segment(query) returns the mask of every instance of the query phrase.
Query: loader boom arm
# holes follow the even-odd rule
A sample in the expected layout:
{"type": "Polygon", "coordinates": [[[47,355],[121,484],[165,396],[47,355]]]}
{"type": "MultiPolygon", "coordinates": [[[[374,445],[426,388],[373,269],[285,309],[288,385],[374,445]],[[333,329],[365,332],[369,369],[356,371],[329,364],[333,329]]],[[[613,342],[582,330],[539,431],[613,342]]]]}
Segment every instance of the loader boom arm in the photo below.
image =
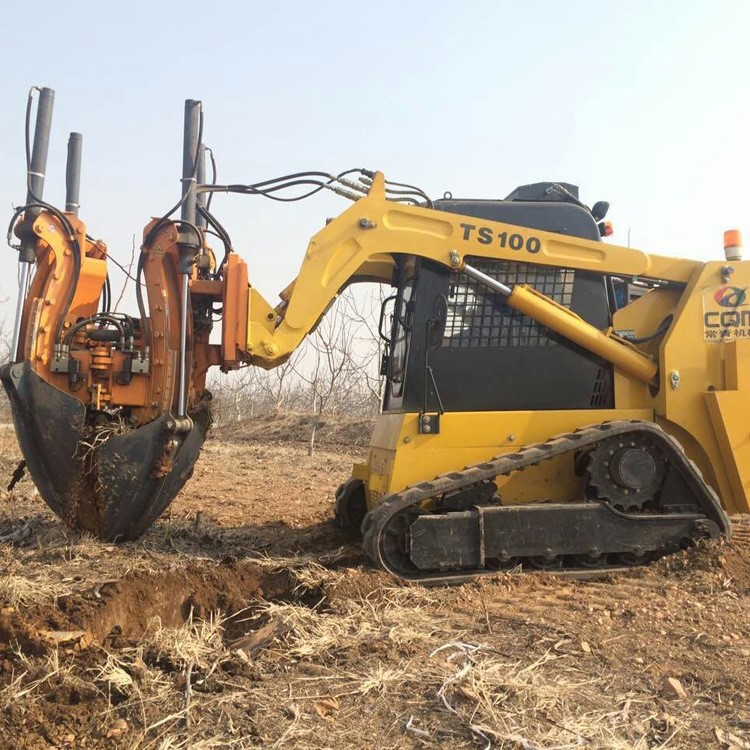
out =
{"type": "MultiPolygon", "coordinates": [[[[556,234],[487,221],[478,227],[476,219],[421,207],[401,204],[386,199],[383,174],[377,172],[369,193],[311,238],[298,276],[281,297],[286,301],[279,307],[279,318],[270,325],[267,312],[270,306],[256,297],[249,304],[247,354],[251,362],[268,368],[285,361],[300,344],[344,287],[359,281],[391,282],[395,253],[418,256],[441,264],[452,270],[470,272],[479,282],[491,285],[493,281],[466,264],[467,256],[526,262],[657,280],[684,286],[702,264],[556,234]]],[[[493,290],[507,296],[506,303],[640,380],[651,382],[656,374],[656,364],[627,341],[595,328],[564,307],[527,286],[493,290]]]]}

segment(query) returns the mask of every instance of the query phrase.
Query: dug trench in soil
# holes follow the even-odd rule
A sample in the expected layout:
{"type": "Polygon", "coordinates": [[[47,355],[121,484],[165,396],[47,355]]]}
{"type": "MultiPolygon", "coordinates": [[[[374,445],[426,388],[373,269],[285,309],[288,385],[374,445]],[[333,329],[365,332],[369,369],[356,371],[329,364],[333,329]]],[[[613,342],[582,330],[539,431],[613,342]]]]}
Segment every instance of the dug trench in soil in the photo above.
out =
{"type": "Polygon", "coordinates": [[[106,580],[90,589],[61,596],[52,602],[0,607],[0,748],[42,748],[72,745],[83,747],[118,747],[122,737],[139,748],[148,733],[145,721],[140,728],[142,737],[132,732],[134,721],[129,716],[129,687],[138,682],[147,691],[149,682],[161,683],[160,694],[173,693],[151,723],[158,725],[193,680],[196,692],[204,689],[207,664],[200,661],[205,650],[222,663],[220,675],[227,679],[233,671],[230,653],[250,654],[287,630],[279,621],[268,621],[266,606],[321,607],[325,596],[320,586],[303,584],[288,570],[262,568],[248,561],[217,564],[207,561],[205,565],[150,572],[133,571],[116,580],[106,580]],[[204,624],[213,632],[210,640],[201,632],[204,624]],[[185,678],[185,658],[190,658],[190,670],[185,678]]]}
{"type": "Polygon", "coordinates": [[[306,588],[287,570],[268,571],[251,562],[232,562],[218,565],[208,563],[202,567],[191,565],[178,569],[154,572],[131,572],[119,579],[106,580],[87,590],[58,597],[53,604],[37,604],[23,608],[23,616],[13,606],[0,609],[0,644],[38,655],[53,645],[58,634],[85,631],[99,644],[115,643],[122,644],[139,642],[153,628],[176,628],[195,620],[208,620],[220,612],[223,616],[223,634],[228,642],[246,634],[261,621],[254,616],[254,607],[261,602],[287,602],[302,606],[320,604],[324,594],[318,587],[306,588]]]}

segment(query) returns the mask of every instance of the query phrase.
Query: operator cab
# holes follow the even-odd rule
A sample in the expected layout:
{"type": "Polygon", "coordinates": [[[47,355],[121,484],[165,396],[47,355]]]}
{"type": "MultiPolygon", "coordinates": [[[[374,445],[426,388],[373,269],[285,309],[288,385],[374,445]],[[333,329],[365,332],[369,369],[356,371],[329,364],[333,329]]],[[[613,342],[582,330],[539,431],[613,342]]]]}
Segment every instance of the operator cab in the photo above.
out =
{"type": "MultiPolygon", "coordinates": [[[[465,275],[430,261],[409,256],[397,256],[394,283],[397,291],[382,305],[381,336],[388,341],[382,371],[387,380],[383,411],[491,411],[557,409],[604,409],[614,407],[613,366],[583,350],[505,304],[504,298],[465,275]],[[433,320],[441,316],[444,323],[436,334],[433,320]]],[[[449,195],[433,203],[436,210],[598,241],[608,204],[600,202],[589,209],[578,198],[578,188],[568,183],[543,182],[519,187],[503,200],[455,199],[449,195]]],[[[528,284],[600,329],[608,327],[613,309],[609,279],[601,274],[516,261],[466,256],[469,264],[506,285],[528,284]]]]}

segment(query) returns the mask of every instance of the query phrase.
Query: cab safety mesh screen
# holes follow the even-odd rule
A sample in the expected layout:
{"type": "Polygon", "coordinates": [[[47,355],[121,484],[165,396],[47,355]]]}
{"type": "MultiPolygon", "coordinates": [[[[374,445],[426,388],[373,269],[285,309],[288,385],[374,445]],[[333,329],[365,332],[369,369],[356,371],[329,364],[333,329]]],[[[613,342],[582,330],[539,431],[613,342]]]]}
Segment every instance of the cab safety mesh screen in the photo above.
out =
{"type": "MultiPolygon", "coordinates": [[[[556,345],[555,339],[550,337],[548,329],[521,313],[507,306],[503,297],[462,273],[453,273],[449,284],[447,320],[442,346],[447,348],[468,347],[547,347],[556,345]]],[[[467,257],[467,263],[506,285],[527,284],[565,307],[571,307],[575,271],[529,264],[467,257]]]]}

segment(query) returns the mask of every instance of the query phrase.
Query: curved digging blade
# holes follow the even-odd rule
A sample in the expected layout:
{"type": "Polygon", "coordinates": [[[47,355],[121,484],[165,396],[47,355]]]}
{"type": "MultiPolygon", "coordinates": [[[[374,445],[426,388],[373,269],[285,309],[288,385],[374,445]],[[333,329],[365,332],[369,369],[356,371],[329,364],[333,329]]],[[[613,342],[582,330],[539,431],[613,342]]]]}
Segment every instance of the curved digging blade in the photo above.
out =
{"type": "Polygon", "coordinates": [[[210,423],[207,409],[193,416],[196,422],[189,432],[174,436],[165,428],[170,416],[165,415],[144,426],[117,435],[106,429],[87,428],[85,422],[86,412],[83,404],[43,380],[26,363],[4,367],[0,374],[9,396],[17,435],[31,475],[40,493],[49,506],[71,527],[89,532],[102,539],[122,541],[139,538],[166,508],[190,476],[210,423]]]}
{"type": "Polygon", "coordinates": [[[99,514],[100,538],[127,540],[136,538],[143,534],[168,506],[191,475],[205,438],[207,428],[196,424],[189,432],[177,435],[168,432],[166,425],[169,415],[164,415],[153,422],[126,433],[112,436],[96,450],[93,459],[94,470],[97,476],[95,510],[99,514]]]}
{"type": "Polygon", "coordinates": [[[65,521],[66,499],[74,494],[80,483],[80,469],[75,457],[85,426],[85,408],[82,403],[52,386],[33,372],[27,363],[7,365],[0,370],[0,376],[9,398],[16,434],[29,471],[39,492],[52,510],[65,521]]]}

